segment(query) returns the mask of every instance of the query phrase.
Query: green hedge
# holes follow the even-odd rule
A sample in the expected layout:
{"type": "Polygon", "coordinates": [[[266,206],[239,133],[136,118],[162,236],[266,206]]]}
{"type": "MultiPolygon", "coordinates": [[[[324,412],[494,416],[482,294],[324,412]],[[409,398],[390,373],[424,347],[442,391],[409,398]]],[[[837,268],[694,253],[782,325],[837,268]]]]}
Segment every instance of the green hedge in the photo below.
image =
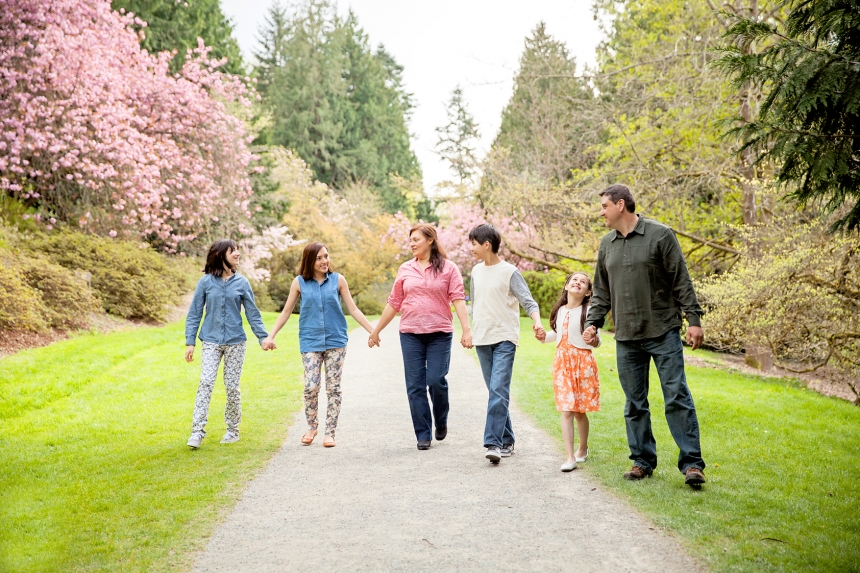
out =
{"type": "Polygon", "coordinates": [[[524,271],[522,274],[528,285],[534,300],[538,303],[542,317],[548,318],[553,307],[562,293],[567,275],[557,270],[550,270],[549,272],[533,271],[524,271]]]}

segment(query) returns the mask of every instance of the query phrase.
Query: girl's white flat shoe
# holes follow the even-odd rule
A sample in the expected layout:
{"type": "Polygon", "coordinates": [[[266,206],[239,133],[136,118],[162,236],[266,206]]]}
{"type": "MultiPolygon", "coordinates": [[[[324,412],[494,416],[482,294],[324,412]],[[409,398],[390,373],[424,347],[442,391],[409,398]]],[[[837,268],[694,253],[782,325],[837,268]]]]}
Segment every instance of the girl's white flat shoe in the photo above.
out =
{"type": "Polygon", "coordinates": [[[573,462],[565,462],[565,463],[561,465],[561,471],[564,472],[569,472],[577,468],[578,467],[576,461],[571,461],[573,462]]]}
{"type": "Polygon", "coordinates": [[[575,456],[575,461],[578,462],[584,462],[587,460],[589,452],[589,447],[588,449],[587,447],[585,456],[581,458],[575,456]]]}

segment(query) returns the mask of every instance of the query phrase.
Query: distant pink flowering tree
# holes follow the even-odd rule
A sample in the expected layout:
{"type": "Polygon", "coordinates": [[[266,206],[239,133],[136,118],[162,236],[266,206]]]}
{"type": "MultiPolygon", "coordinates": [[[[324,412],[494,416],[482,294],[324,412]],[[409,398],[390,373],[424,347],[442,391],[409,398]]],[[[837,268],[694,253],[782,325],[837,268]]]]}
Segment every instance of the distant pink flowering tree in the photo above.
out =
{"type": "Polygon", "coordinates": [[[105,234],[142,237],[171,251],[217,225],[230,235],[250,216],[248,206],[252,193],[248,172],[253,157],[248,148],[243,122],[228,111],[248,113],[250,92],[243,80],[217,71],[222,62],[211,59],[202,41],[190,54],[180,74],[170,75],[168,68],[172,53],[153,55],[142,50],[131,24],[146,25],[132,15],[112,11],[108,0],[0,0],[0,189],[40,210],[43,220],[52,217],[105,234]]]}

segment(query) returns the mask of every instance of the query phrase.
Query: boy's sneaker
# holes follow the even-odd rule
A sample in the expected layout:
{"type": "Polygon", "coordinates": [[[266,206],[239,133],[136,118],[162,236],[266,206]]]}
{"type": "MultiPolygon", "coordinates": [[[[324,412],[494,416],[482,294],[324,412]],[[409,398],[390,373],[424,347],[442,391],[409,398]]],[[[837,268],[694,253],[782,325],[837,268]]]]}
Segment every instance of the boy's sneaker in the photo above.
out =
{"type": "Polygon", "coordinates": [[[506,444],[500,449],[501,457],[505,458],[510,457],[514,452],[514,444],[506,444]]]}
{"type": "Polygon", "coordinates": [[[492,446],[487,449],[485,456],[491,463],[496,464],[500,462],[502,455],[500,448],[495,446],[492,446]]]}
{"type": "Polygon", "coordinates": [[[239,437],[238,433],[235,433],[228,431],[221,440],[220,444],[227,444],[234,443],[239,441],[239,437]]]}
{"type": "Polygon", "coordinates": [[[188,447],[195,450],[199,448],[202,442],[203,434],[199,433],[193,433],[190,437],[187,443],[188,447]]]}

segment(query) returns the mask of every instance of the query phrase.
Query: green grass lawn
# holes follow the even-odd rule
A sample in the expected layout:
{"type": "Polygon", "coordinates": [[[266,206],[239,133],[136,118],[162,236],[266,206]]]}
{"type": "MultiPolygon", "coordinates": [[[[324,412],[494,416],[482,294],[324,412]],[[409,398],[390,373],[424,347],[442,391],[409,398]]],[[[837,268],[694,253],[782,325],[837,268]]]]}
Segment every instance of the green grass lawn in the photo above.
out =
{"type": "MultiPolygon", "coordinates": [[[[193,550],[201,547],[217,521],[234,502],[244,486],[280,446],[301,402],[302,368],[298,349],[297,320],[291,320],[277,339],[278,350],[264,354],[250,332],[241,388],[243,413],[240,442],[225,446],[218,443],[225,430],[224,413],[225,396],[220,372],[210,408],[207,436],[200,450],[190,451],[186,446],[200,370],[200,344],[191,365],[184,362],[184,322],[105,335],[86,335],[0,359],[0,570],[19,573],[41,571],[157,571],[186,569],[193,550]]],[[[267,324],[273,324],[276,314],[263,314],[267,324]]]]}
{"type": "MultiPolygon", "coordinates": [[[[616,373],[614,340],[605,334],[603,346],[596,351],[601,383],[601,411],[591,415],[590,454],[583,470],[662,526],[678,534],[687,549],[717,572],[803,571],[860,572],[860,409],[842,400],[824,397],[789,380],[754,377],[718,369],[687,367],[687,374],[698,412],[708,482],[699,492],[685,486],[677,465],[678,450],[669,433],[663,413],[663,401],[656,372],[652,368],[650,398],[653,428],[658,447],[659,468],[651,479],[629,483],[620,475],[630,467],[623,414],[624,398],[616,373]]],[[[552,395],[551,372],[554,344],[542,345],[533,338],[528,318],[522,321],[521,345],[516,357],[512,392],[517,405],[559,441],[559,465],[564,461],[559,420],[552,395]]]]}

